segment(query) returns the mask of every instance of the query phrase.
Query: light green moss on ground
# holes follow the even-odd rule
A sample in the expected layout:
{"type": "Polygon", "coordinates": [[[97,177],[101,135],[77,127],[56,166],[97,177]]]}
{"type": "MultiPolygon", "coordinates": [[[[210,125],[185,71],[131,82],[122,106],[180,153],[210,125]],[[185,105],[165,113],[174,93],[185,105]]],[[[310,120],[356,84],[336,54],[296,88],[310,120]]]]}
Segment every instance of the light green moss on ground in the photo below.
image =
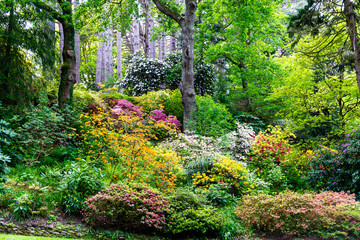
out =
{"type": "Polygon", "coordinates": [[[73,240],[75,239],[66,238],[62,238],[44,237],[38,237],[28,236],[12,235],[0,234],[0,240],[73,240]]]}

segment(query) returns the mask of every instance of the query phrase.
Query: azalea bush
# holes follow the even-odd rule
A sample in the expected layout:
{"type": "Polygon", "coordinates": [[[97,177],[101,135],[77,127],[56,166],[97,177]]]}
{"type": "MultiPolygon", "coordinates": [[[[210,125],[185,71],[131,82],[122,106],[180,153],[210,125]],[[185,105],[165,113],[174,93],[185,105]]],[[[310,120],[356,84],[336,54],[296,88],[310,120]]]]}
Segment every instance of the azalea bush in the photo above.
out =
{"type": "Polygon", "coordinates": [[[269,129],[267,133],[260,132],[254,139],[249,156],[248,160],[251,167],[258,175],[260,177],[271,184],[270,189],[277,192],[281,191],[289,187],[295,189],[304,187],[305,183],[305,175],[309,169],[310,160],[312,156],[311,152],[303,153],[295,148],[289,143],[289,139],[296,137],[292,134],[277,127],[274,127],[269,129]]]}
{"type": "Polygon", "coordinates": [[[100,227],[104,228],[115,227],[119,229],[138,230],[163,230],[166,225],[166,216],[169,206],[167,199],[159,192],[144,185],[135,184],[131,186],[118,184],[113,184],[95,195],[89,198],[85,202],[85,207],[83,213],[84,221],[91,226],[99,228],[100,227]]]}
{"type": "Polygon", "coordinates": [[[193,182],[194,185],[201,188],[208,189],[211,185],[216,184],[224,184],[228,186],[228,191],[233,194],[237,195],[241,195],[250,190],[256,187],[256,184],[252,184],[247,181],[246,176],[249,173],[245,166],[241,163],[234,160],[227,156],[222,156],[215,160],[211,169],[203,173],[197,172],[192,176],[193,182]]]}
{"type": "Polygon", "coordinates": [[[329,191],[328,192],[299,194],[294,192],[283,192],[275,196],[261,194],[244,196],[243,200],[239,205],[236,211],[238,216],[248,227],[265,232],[272,233],[277,233],[289,235],[320,235],[324,238],[339,239],[355,239],[359,236],[360,222],[360,207],[359,203],[355,201],[355,196],[342,192],[338,193],[329,191]]]}

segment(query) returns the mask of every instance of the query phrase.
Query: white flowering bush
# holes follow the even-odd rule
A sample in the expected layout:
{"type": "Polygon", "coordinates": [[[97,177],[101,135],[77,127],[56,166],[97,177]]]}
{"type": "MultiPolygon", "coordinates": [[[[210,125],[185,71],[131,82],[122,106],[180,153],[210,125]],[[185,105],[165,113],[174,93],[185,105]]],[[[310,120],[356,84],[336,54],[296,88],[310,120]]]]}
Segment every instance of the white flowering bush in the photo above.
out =
{"type": "Polygon", "coordinates": [[[165,88],[165,79],[166,71],[165,73],[166,64],[156,59],[152,59],[136,55],[134,55],[129,61],[129,69],[127,70],[124,78],[120,84],[120,87],[123,88],[124,93],[130,95],[135,96],[139,96],[151,91],[156,91],[165,88]]]}
{"type": "Polygon", "coordinates": [[[237,122],[236,123],[237,127],[236,131],[234,131],[223,136],[219,138],[219,145],[224,153],[226,153],[230,155],[234,158],[239,161],[245,160],[246,157],[249,152],[252,145],[252,140],[254,139],[255,133],[253,130],[253,128],[245,124],[241,124],[237,122]]]}

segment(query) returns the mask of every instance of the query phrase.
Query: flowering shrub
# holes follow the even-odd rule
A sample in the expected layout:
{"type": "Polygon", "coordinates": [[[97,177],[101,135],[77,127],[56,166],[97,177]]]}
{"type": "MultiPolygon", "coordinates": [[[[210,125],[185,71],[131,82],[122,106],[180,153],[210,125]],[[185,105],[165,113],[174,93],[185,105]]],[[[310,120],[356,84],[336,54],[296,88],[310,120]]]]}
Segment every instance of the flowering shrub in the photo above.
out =
{"type": "Polygon", "coordinates": [[[156,138],[153,133],[153,129],[161,129],[176,132],[176,130],[162,121],[155,122],[151,120],[147,120],[135,114],[131,116],[125,114],[121,114],[115,119],[108,113],[98,108],[97,114],[92,114],[88,113],[81,116],[81,118],[84,122],[80,129],[80,133],[82,133],[82,137],[80,154],[85,157],[87,156],[92,160],[102,164],[114,166],[115,170],[118,166],[122,166],[121,172],[113,172],[112,181],[119,179],[127,179],[131,181],[135,181],[147,183],[154,187],[158,187],[170,192],[176,186],[177,176],[181,171],[179,164],[179,158],[174,152],[155,147],[148,144],[149,139],[156,138]]]}
{"type": "Polygon", "coordinates": [[[148,187],[139,185],[134,185],[130,187],[126,185],[113,184],[85,201],[85,207],[83,213],[84,221],[90,225],[96,227],[114,227],[122,229],[138,230],[155,229],[162,230],[165,226],[166,222],[165,218],[168,210],[168,202],[164,196],[148,187]]]}
{"type": "Polygon", "coordinates": [[[220,138],[219,145],[221,146],[222,150],[227,152],[237,160],[242,161],[240,160],[245,160],[245,159],[250,151],[250,149],[252,145],[253,138],[255,137],[255,133],[252,128],[245,124],[241,124],[237,122],[236,121],[237,129],[237,130],[232,132],[225,135],[220,138]]]}
{"type": "Polygon", "coordinates": [[[165,68],[166,64],[156,59],[151,59],[135,55],[134,55],[129,62],[129,69],[126,71],[125,76],[119,86],[123,89],[125,93],[134,96],[139,96],[146,93],[150,91],[156,91],[165,87],[165,68]]]}
{"type": "Polygon", "coordinates": [[[280,191],[288,187],[296,189],[303,187],[305,179],[303,176],[309,170],[309,163],[312,156],[311,153],[302,153],[291,146],[288,139],[291,137],[295,137],[292,133],[288,133],[276,127],[275,127],[268,130],[268,135],[261,132],[254,138],[254,140],[248,160],[253,168],[259,176],[270,183],[272,191],[280,191]]]}
{"type": "Polygon", "coordinates": [[[140,109],[130,102],[124,99],[120,100],[114,100],[111,102],[113,109],[112,108],[112,113],[114,117],[118,117],[120,115],[125,114],[129,116],[131,116],[134,114],[135,114],[140,117],[142,116],[140,109]]]}
{"type": "Polygon", "coordinates": [[[173,192],[168,198],[169,204],[169,211],[167,225],[167,231],[176,234],[196,235],[214,233],[218,232],[222,225],[222,219],[221,215],[217,212],[215,208],[207,204],[206,199],[202,196],[197,195],[190,191],[185,189],[179,189],[173,192]]]}
{"type": "Polygon", "coordinates": [[[206,172],[202,173],[198,172],[192,176],[194,185],[202,188],[207,189],[210,185],[215,184],[227,184],[229,187],[229,192],[238,195],[240,195],[256,187],[256,184],[251,184],[247,181],[246,176],[248,170],[244,167],[242,163],[236,161],[231,159],[227,156],[221,156],[218,160],[214,161],[212,168],[206,172]]]}
{"type": "Polygon", "coordinates": [[[347,134],[345,143],[337,146],[336,149],[331,149],[324,147],[320,147],[316,152],[315,158],[311,161],[311,170],[308,175],[309,184],[316,189],[323,189],[337,191],[349,191],[356,194],[359,199],[360,187],[360,130],[355,130],[348,134],[347,134]]]}
{"type": "Polygon", "coordinates": [[[162,110],[154,110],[150,112],[149,118],[154,119],[156,121],[163,121],[163,122],[175,125],[179,130],[181,129],[181,125],[180,121],[177,120],[175,116],[171,115],[167,116],[162,110]]]}
{"type": "Polygon", "coordinates": [[[354,239],[359,236],[360,222],[360,205],[355,200],[355,196],[347,194],[343,192],[339,193],[334,192],[310,193],[301,194],[292,192],[283,192],[276,196],[272,196],[263,194],[252,196],[244,196],[243,201],[237,209],[237,216],[249,227],[266,232],[275,232],[290,235],[300,235],[315,234],[320,235],[325,238],[339,239],[343,238],[354,239]]]}

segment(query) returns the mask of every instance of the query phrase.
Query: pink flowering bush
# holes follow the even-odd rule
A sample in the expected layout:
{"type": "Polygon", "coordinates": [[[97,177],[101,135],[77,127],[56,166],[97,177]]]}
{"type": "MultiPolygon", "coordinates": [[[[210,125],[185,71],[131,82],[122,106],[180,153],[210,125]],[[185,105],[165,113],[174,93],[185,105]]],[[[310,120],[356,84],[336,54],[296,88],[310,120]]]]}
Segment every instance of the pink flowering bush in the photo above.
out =
{"type": "Polygon", "coordinates": [[[335,192],[307,193],[303,194],[287,191],[274,196],[262,194],[254,196],[245,196],[241,204],[236,211],[237,216],[249,227],[265,232],[277,233],[289,235],[320,235],[324,238],[349,239],[358,239],[360,232],[360,204],[355,201],[355,196],[342,192],[339,193],[335,192]]]}
{"type": "Polygon", "coordinates": [[[134,114],[140,117],[142,116],[142,114],[139,108],[130,102],[124,99],[120,100],[113,100],[112,104],[113,106],[112,113],[115,117],[122,114],[126,114],[126,115],[130,116],[134,114]]]}
{"type": "Polygon", "coordinates": [[[113,184],[103,190],[94,196],[87,199],[84,204],[85,205],[83,213],[84,221],[94,227],[101,227],[106,228],[113,227],[121,229],[139,230],[154,229],[162,230],[165,226],[165,219],[168,208],[168,203],[165,197],[159,193],[143,185],[134,185],[130,186],[117,184],[113,184]]]}
{"type": "Polygon", "coordinates": [[[177,120],[176,116],[171,115],[167,116],[162,110],[154,110],[150,112],[149,118],[151,118],[156,121],[163,121],[167,123],[175,125],[179,131],[181,128],[181,124],[179,120],[177,120]]]}

